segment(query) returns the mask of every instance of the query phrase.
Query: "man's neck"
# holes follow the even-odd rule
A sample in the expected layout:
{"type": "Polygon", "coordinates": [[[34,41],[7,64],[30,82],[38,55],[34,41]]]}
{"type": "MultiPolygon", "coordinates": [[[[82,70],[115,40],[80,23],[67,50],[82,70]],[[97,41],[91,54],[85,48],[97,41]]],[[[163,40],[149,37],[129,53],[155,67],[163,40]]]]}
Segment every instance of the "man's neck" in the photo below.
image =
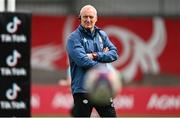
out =
{"type": "Polygon", "coordinates": [[[94,27],[90,29],[91,33],[95,32],[94,31],[94,27]]]}
{"type": "Polygon", "coordinates": [[[86,32],[94,33],[94,28],[92,29],[88,29],[84,28],[84,30],[88,31],[86,32]]]}

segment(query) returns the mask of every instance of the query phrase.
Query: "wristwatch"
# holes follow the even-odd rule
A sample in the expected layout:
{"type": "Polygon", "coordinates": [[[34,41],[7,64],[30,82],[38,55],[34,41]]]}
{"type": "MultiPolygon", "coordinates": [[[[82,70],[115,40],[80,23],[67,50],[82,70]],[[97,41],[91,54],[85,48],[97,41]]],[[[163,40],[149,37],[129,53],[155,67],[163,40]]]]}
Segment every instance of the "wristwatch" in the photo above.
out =
{"type": "Polygon", "coordinates": [[[92,53],[93,59],[96,59],[97,57],[97,53],[95,52],[92,53]]]}

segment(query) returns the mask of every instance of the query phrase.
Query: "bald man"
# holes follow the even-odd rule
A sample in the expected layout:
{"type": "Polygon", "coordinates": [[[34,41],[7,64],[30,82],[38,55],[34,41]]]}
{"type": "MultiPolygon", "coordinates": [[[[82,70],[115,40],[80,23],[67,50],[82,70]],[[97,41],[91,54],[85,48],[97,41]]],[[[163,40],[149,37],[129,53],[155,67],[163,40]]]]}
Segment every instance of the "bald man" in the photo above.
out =
{"type": "Polygon", "coordinates": [[[92,102],[84,85],[84,77],[87,71],[99,65],[99,64],[103,64],[110,63],[118,59],[117,49],[110,40],[105,32],[96,26],[95,25],[97,21],[97,10],[91,5],[85,5],[80,11],[79,18],[81,23],[80,24],[75,31],[74,31],[70,34],[68,38],[66,47],[69,59],[71,76],[71,86],[74,102],[74,106],[72,114],[75,117],[90,117],[93,108],[95,108],[101,117],[116,117],[116,113],[114,107],[112,98],[109,98],[109,102],[106,104],[97,104],[93,102],[92,102]]]}

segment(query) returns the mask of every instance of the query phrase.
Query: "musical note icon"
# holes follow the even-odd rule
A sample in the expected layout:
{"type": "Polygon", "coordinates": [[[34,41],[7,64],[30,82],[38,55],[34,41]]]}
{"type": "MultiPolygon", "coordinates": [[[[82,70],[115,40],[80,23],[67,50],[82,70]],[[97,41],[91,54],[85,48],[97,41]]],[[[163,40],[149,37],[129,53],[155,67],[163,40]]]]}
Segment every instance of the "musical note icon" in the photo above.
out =
{"type": "Polygon", "coordinates": [[[22,90],[21,89],[16,83],[13,83],[12,88],[8,89],[6,92],[6,96],[9,100],[13,100],[17,98],[18,92],[22,90]]]}
{"type": "Polygon", "coordinates": [[[17,63],[18,62],[18,58],[22,57],[21,56],[21,55],[17,50],[13,50],[13,54],[8,56],[6,60],[7,65],[11,67],[14,67],[17,63]]]}
{"type": "Polygon", "coordinates": [[[12,22],[9,22],[7,25],[7,31],[10,33],[15,33],[17,31],[19,23],[20,25],[21,23],[20,19],[17,18],[19,17],[14,17],[12,22]]]}

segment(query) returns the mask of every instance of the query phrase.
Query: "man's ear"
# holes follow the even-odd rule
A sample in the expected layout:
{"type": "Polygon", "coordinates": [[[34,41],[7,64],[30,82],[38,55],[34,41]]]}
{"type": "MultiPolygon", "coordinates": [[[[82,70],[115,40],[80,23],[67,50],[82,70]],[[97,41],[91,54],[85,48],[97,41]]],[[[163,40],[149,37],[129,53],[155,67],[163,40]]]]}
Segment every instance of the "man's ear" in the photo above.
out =
{"type": "Polygon", "coordinates": [[[96,17],[96,21],[95,22],[99,21],[98,20],[98,17],[96,17]]]}
{"type": "Polygon", "coordinates": [[[78,19],[81,20],[81,15],[80,16],[79,14],[78,19]]]}

